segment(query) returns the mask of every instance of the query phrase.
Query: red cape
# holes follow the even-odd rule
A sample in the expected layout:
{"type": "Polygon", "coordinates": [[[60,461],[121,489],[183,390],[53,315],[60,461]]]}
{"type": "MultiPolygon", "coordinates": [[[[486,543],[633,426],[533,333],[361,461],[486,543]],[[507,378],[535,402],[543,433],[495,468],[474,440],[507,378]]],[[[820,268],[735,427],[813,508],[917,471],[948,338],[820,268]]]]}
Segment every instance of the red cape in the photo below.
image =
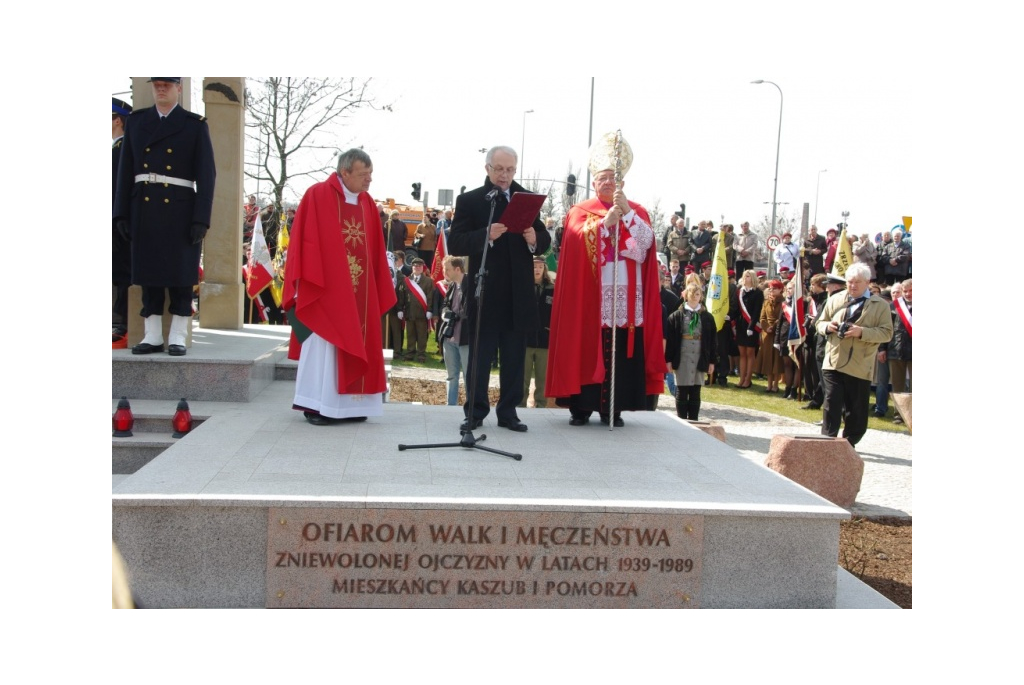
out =
{"type": "MultiPolygon", "coordinates": [[[[297,318],[319,336],[336,347],[338,352],[339,394],[372,394],[386,391],[381,330],[381,315],[395,304],[396,297],[389,270],[383,240],[383,231],[376,205],[368,193],[359,193],[359,205],[362,210],[366,245],[365,262],[358,265],[366,272],[365,316],[360,314],[349,268],[338,266],[348,264],[350,256],[345,244],[340,212],[345,200],[339,177],[334,173],[330,178],[309,188],[302,199],[291,227],[282,300],[286,309],[293,309],[297,318]]],[[[289,358],[298,360],[301,347],[293,332],[289,349],[289,358]]]]}
{"type": "MultiPolygon", "coordinates": [[[[575,205],[568,214],[561,244],[552,310],[545,395],[554,398],[561,398],[580,393],[581,386],[603,382],[605,375],[601,343],[601,280],[597,245],[589,245],[583,229],[588,216],[605,217],[608,207],[597,198],[575,205]]],[[[656,246],[653,242],[640,269],[642,278],[645,381],[646,394],[661,394],[664,389],[665,370],[659,276],[656,246]]],[[[630,207],[650,225],[649,215],[641,205],[630,202],[630,207]]]]}

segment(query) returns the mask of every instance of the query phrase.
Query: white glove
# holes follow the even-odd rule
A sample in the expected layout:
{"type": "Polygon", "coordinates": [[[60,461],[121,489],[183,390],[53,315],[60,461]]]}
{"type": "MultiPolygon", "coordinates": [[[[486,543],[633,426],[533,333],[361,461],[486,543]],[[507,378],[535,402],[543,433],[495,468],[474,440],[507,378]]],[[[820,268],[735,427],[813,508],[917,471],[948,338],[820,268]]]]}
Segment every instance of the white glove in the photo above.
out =
{"type": "Polygon", "coordinates": [[[754,335],[754,331],[747,329],[746,333],[747,333],[748,336],[752,336],[754,335]]]}
{"type": "Polygon", "coordinates": [[[401,311],[397,312],[397,314],[398,320],[403,320],[404,318],[404,313],[401,311]]]}
{"type": "Polygon", "coordinates": [[[433,318],[433,314],[431,312],[427,312],[426,314],[426,318],[427,320],[431,320],[433,318]]]}

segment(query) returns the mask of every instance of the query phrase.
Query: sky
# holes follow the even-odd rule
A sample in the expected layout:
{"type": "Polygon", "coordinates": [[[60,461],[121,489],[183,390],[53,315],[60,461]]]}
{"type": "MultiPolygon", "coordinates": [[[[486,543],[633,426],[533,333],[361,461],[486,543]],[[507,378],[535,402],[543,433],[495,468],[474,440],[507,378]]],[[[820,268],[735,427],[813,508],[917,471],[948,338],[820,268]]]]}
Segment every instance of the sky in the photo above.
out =
{"type": "MultiPolygon", "coordinates": [[[[799,221],[805,203],[809,203],[809,220],[823,229],[842,221],[842,211],[849,211],[851,231],[875,234],[913,215],[913,197],[906,182],[912,121],[899,107],[901,81],[868,73],[826,78],[814,63],[770,71],[752,62],[740,69],[728,65],[680,74],[670,81],[661,74],[640,74],[629,79],[593,78],[593,138],[618,129],[633,150],[634,161],[624,183],[627,196],[652,210],[656,204],[666,213],[679,210],[680,202],[693,222],[704,219],[735,224],[748,220],[754,225],[770,214],[778,144],[778,212],[799,221]],[[759,78],[775,82],[783,91],[781,140],[779,136],[780,93],[772,84],[750,84],[759,78]]],[[[370,91],[378,105],[391,105],[391,112],[362,108],[330,132],[329,141],[342,149],[362,145],[375,162],[371,195],[412,205],[411,184],[418,181],[435,207],[441,190],[480,186],[485,174],[483,148],[506,144],[520,151],[519,176],[564,181],[569,168],[578,169],[581,185],[585,184],[591,102],[591,77],[552,75],[542,79],[512,79],[496,104],[492,85],[485,80],[470,81],[459,87],[457,98],[442,95],[435,84],[421,79],[386,77],[373,79],[370,91]]],[[[285,199],[298,200],[306,182],[300,180],[285,199]]],[[[112,85],[122,91],[128,77],[117,77],[112,85]]],[[[258,191],[255,181],[245,181],[246,194],[258,191]]],[[[193,90],[198,94],[202,77],[193,77],[193,90]]],[[[196,97],[192,109],[202,111],[196,97]]]]}

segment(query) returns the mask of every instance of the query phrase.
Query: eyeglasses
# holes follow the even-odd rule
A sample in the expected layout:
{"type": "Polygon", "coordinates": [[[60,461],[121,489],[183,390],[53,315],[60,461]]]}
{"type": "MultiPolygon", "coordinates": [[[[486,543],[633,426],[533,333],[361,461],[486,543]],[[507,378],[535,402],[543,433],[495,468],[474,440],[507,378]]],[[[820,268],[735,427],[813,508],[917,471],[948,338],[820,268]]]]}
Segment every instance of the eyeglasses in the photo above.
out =
{"type": "Polygon", "coordinates": [[[488,164],[487,167],[497,174],[500,175],[507,173],[513,177],[518,169],[515,167],[498,167],[488,164]]]}

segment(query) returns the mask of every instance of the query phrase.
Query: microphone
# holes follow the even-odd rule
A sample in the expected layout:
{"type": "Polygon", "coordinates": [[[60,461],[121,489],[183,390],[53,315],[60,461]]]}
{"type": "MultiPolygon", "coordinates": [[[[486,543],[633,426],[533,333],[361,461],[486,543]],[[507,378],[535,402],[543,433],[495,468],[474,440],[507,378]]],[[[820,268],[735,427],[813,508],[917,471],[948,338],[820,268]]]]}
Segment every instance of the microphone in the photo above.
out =
{"type": "Polygon", "coordinates": [[[495,186],[492,190],[485,195],[485,200],[490,201],[494,200],[497,195],[502,192],[501,187],[495,186]]]}

